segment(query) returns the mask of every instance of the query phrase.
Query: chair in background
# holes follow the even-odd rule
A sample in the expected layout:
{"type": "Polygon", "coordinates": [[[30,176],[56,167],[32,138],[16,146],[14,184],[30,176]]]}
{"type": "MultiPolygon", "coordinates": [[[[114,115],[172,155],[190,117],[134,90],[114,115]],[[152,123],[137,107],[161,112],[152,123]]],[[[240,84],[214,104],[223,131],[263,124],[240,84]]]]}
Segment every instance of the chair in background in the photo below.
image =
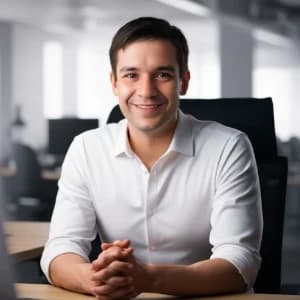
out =
{"type": "Polygon", "coordinates": [[[19,143],[14,143],[12,146],[12,158],[16,168],[16,172],[12,179],[11,184],[12,185],[11,192],[16,209],[14,216],[14,218],[20,220],[49,221],[52,211],[54,203],[53,197],[50,197],[41,176],[41,168],[35,151],[27,145],[19,143]]]}
{"type": "MultiPolygon", "coordinates": [[[[256,292],[265,293],[279,293],[281,285],[281,266],[282,244],[286,189],[287,185],[287,158],[278,156],[274,123],[273,103],[271,98],[258,99],[252,98],[223,98],[221,99],[182,99],[180,102],[180,107],[183,112],[192,115],[201,120],[212,120],[217,121],[231,127],[241,130],[247,134],[252,144],[257,162],[261,191],[264,226],[261,249],[262,263],[254,288],[256,292]]],[[[117,104],[112,110],[108,118],[107,123],[117,122],[124,118],[117,104]]]]}

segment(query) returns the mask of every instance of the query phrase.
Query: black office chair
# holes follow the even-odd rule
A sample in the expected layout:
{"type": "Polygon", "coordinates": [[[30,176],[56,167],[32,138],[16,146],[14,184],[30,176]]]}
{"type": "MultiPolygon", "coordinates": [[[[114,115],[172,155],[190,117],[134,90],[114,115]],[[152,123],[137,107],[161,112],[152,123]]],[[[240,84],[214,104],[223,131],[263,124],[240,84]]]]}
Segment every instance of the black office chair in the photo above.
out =
{"type": "Polygon", "coordinates": [[[50,219],[54,203],[54,199],[49,195],[41,176],[41,168],[34,150],[27,145],[19,143],[14,143],[12,146],[12,158],[15,164],[16,170],[16,174],[13,176],[11,184],[12,185],[11,192],[12,198],[16,208],[14,219],[22,220],[49,221],[50,219]]]}
{"type": "MultiPolygon", "coordinates": [[[[282,243],[285,203],[286,188],[287,184],[287,158],[278,156],[274,123],[273,103],[271,98],[260,99],[250,98],[223,98],[221,99],[182,99],[180,102],[180,107],[183,112],[190,114],[201,120],[214,120],[231,127],[239,129],[247,134],[253,146],[257,163],[261,190],[263,215],[264,219],[264,228],[261,248],[262,264],[254,288],[256,292],[265,293],[279,293],[281,282],[281,265],[282,243]]],[[[113,108],[108,118],[107,123],[117,122],[124,118],[118,105],[113,108]]]]}

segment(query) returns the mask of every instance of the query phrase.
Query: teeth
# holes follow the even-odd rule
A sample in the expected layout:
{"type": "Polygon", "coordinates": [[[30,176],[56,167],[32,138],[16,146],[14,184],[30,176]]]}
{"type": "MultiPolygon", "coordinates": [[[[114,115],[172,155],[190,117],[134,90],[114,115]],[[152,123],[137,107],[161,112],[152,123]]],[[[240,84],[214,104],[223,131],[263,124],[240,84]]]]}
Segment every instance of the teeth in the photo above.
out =
{"type": "Polygon", "coordinates": [[[135,105],[138,107],[145,109],[150,109],[159,107],[159,105],[135,105]]]}

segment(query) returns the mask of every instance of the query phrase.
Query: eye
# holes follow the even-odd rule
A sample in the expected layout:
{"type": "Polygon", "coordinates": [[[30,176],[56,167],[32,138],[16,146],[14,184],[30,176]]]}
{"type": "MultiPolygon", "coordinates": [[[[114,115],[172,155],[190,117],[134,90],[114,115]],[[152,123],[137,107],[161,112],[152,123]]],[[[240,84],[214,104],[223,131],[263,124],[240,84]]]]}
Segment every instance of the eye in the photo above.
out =
{"type": "Polygon", "coordinates": [[[157,78],[162,79],[166,79],[166,80],[171,78],[173,77],[171,73],[164,71],[160,71],[162,72],[158,72],[156,75],[157,78]]]}
{"type": "Polygon", "coordinates": [[[124,74],[124,77],[130,79],[135,79],[137,76],[137,74],[133,72],[128,73],[124,74]]]}

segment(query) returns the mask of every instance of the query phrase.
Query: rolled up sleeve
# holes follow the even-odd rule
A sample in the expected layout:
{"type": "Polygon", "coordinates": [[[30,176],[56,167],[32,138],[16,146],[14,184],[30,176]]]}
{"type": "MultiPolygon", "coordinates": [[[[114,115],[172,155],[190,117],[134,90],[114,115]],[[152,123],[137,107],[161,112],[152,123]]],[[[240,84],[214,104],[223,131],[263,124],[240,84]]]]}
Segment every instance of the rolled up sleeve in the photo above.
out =
{"type": "Polygon", "coordinates": [[[44,250],[41,260],[41,268],[50,282],[49,273],[49,266],[54,258],[64,253],[74,253],[79,255],[88,261],[88,257],[91,247],[91,241],[95,238],[96,232],[96,220],[95,211],[85,183],[84,150],[80,136],[74,140],[69,149],[62,167],[62,173],[59,182],[59,188],[51,221],[49,237],[44,250]]]}
{"type": "Polygon", "coordinates": [[[229,140],[224,147],[221,157],[218,163],[218,171],[216,177],[216,186],[215,197],[212,208],[211,223],[210,242],[213,246],[211,258],[221,258],[226,260],[233,264],[240,273],[249,289],[253,286],[261,263],[261,258],[259,253],[262,235],[262,230],[263,224],[260,191],[256,164],[251,144],[248,139],[244,134],[240,133],[229,140]]]}

